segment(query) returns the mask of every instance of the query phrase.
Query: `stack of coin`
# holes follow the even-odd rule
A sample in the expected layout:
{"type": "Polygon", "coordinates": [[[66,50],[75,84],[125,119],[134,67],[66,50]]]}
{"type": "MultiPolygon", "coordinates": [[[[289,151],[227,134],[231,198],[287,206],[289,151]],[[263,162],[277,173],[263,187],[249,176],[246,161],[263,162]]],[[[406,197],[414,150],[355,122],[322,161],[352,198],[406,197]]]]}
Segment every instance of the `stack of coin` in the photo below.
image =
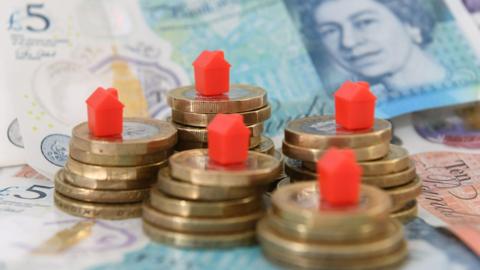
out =
{"type": "Polygon", "coordinates": [[[408,151],[400,146],[390,144],[391,136],[391,125],[387,120],[376,119],[373,128],[369,130],[353,131],[343,129],[335,124],[334,116],[314,116],[292,121],[287,125],[283,147],[284,154],[288,157],[285,161],[285,170],[293,182],[305,180],[312,180],[317,179],[316,172],[316,161],[328,147],[337,147],[341,148],[348,147],[355,151],[359,165],[363,168],[362,183],[376,186],[383,189],[391,195],[393,201],[392,216],[405,222],[416,216],[417,212],[416,198],[421,192],[421,183],[416,173],[415,166],[409,158],[408,151]]]}
{"type": "Polygon", "coordinates": [[[176,153],[169,158],[170,168],[161,169],[158,175],[158,184],[152,188],[149,200],[145,202],[143,211],[144,229],[145,233],[156,241],[180,247],[228,247],[255,243],[255,224],[264,214],[262,203],[262,194],[268,184],[275,180],[280,172],[280,162],[272,156],[250,151],[246,164],[225,166],[216,164],[209,160],[207,149],[194,149],[176,153]]]}
{"type": "MultiPolygon", "coordinates": [[[[178,129],[178,143],[175,149],[180,151],[198,148],[207,148],[207,126],[217,113],[237,113],[242,115],[245,123],[250,130],[251,134],[250,143],[250,149],[258,149],[259,145],[267,143],[269,139],[262,135],[264,123],[271,116],[271,108],[267,101],[267,95],[265,90],[259,87],[242,84],[232,84],[230,89],[226,94],[217,96],[204,96],[198,95],[194,85],[174,89],[168,93],[167,100],[172,109],[172,113],[171,120],[178,129]]],[[[272,148],[262,148],[262,151],[266,151],[273,155],[273,141],[272,148]]]]}
{"type": "Polygon", "coordinates": [[[390,197],[378,188],[362,184],[359,205],[340,208],[333,208],[320,203],[319,194],[315,182],[305,182],[283,186],[273,193],[271,211],[257,224],[257,237],[265,256],[272,261],[286,267],[309,269],[382,269],[400,264],[406,258],[408,253],[404,237],[403,228],[397,220],[389,218],[390,204],[390,197]]]}
{"type": "Polygon", "coordinates": [[[152,119],[138,118],[125,118],[123,124],[123,134],[118,137],[95,137],[91,135],[87,123],[78,124],[73,130],[70,145],[70,156],[64,168],[57,173],[55,179],[55,191],[54,200],[58,208],[73,215],[90,218],[123,219],[141,216],[142,202],[148,196],[151,185],[155,183],[158,170],[168,164],[168,158],[172,152],[177,139],[177,131],[171,123],[152,119]]]}

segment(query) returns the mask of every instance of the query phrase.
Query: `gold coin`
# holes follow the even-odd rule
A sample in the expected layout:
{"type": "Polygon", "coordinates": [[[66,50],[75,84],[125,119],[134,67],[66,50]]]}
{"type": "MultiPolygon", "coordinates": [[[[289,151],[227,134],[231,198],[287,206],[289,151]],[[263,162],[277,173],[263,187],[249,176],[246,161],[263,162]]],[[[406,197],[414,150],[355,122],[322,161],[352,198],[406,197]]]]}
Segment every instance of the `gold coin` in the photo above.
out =
{"type": "Polygon", "coordinates": [[[274,155],[275,153],[275,146],[273,140],[268,137],[262,135],[261,138],[260,144],[251,150],[253,151],[262,153],[270,155],[274,155]]]}
{"type": "Polygon", "coordinates": [[[216,232],[208,233],[196,234],[182,233],[165,229],[154,225],[144,221],[143,224],[143,229],[146,235],[150,237],[154,241],[174,246],[188,248],[225,248],[229,247],[251,245],[255,243],[256,239],[254,230],[224,234],[214,233],[216,232]]]}
{"type": "Polygon", "coordinates": [[[371,258],[347,259],[344,258],[340,259],[318,259],[306,258],[288,253],[280,253],[274,250],[271,250],[266,247],[262,247],[263,253],[267,259],[282,266],[295,269],[329,270],[333,269],[340,270],[363,270],[386,269],[394,269],[407,259],[408,253],[407,245],[404,240],[397,249],[385,255],[371,258]]]}
{"type": "MultiPolygon", "coordinates": [[[[361,162],[358,164],[362,167],[364,176],[371,176],[384,175],[402,171],[408,168],[411,164],[407,150],[400,146],[390,144],[390,148],[388,153],[386,157],[376,160],[361,162]]],[[[308,170],[312,171],[316,171],[316,162],[303,162],[302,165],[308,170]]]]}
{"type": "Polygon", "coordinates": [[[149,193],[149,189],[118,190],[116,191],[112,190],[108,190],[88,189],[74,186],[70,184],[64,180],[64,173],[63,169],[56,174],[55,179],[55,191],[70,198],[82,201],[90,202],[107,203],[120,203],[139,202],[148,197],[149,193]]]}
{"type": "Polygon", "coordinates": [[[302,163],[301,161],[289,158],[285,158],[285,171],[286,173],[294,182],[299,181],[312,180],[316,180],[317,178],[317,174],[308,170],[307,170],[302,167],[302,163]]]}
{"type": "Polygon", "coordinates": [[[405,207],[401,209],[396,212],[390,214],[390,217],[399,221],[405,224],[417,217],[418,213],[418,208],[416,200],[413,200],[405,205],[405,207]]]}
{"type": "Polygon", "coordinates": [[[334,234],[340,223],[345,228],[356,229],[364,224],[369,224],[374,220],[381,220],[387,217],[391,208],[391,199],[387,193],[375,187],[366,185],[361,185],[360,190],[360,200],[359,205],[339,208],[331,208],[326,205],[320,204],[320,196],[316,182],[312,181],[296,183],[282,187],[275,191],[272,196],[272,211],[286,222],[294,224],[305,224],[319,228],[331,228],[334,234]]]}
{"type": "Polygon", "coordinates": [[[168,160],[162,161],[158,163],[146,165],[139,166],[125,167],[112,167],[92,165],[81,163],[73,159],[68,159],[64,168],[74,174],[99,181],[120,180],[128,181],[146,179],[156,178],[158,171],[161,167],[165,167],[168,163],[168,160]]]}
{"type": "Polygon", "coordinates": [[[294,120],[288,123],[285,132],[285,142],[292,145],[304,148],[325,149],[333,146],[343,148],[362,148],[381,143],[386,143],[390,141],[392,136],[391,125],[387,120],[379,119],[375,119],[374,125],[371,129],[365,130],[347,130],[336,124],[334,116],[328,115],[323,116],[312,116],[294,120]]]}
{"type": "Polygon", "coordinates": [[[368,176],[385,175],[399,172],[404,170],[411,166],[411,161],[409,157],[408,151],[403,147],[392,144],[390,144],[390,148],[387,156],[381,159],[372,161],[362,162],[359,163],[363,170],[363,175],[368,176]]]}
{"type": "Polygon", "coordinates": [[[143,207],[143,219],[153,225],[170,230],[188,233],[209,233],[213,232],[220,233],[228,233],[251,230],[255,230],[256,223],[264,214],[264,212],[260,210],[247,215],[228,217],[211,218],[185,217],[167,214],[157,210],[147,202],[143,207]]]}
{"type": "MultiPolygon", "coordinates": [[[[283,141],[282,148],[284,155],[294,159],[310,162],[316,162],[328,149],[320,149],[306,148],[293,145],[283,141]]],[[[378,159],[383,157],[388,154],[389,149],[389,145],[388,141],[383,143],[378,143],[367,147],[361,148],[356,148],[352,149],[355,153],[357,161],[365,161],[378,159]]]]}
{"type": "Polygon", "coordinates": [[[93,165],[110,166],[137,166],[146,165],[163,161],[167,159],[174,152],[170,149],[149,154],[133,155],[102,155],[96,154],[82,150],[77,148],[71,144],[69,150],[70,157],[80,162],[93,165]]]}
{"type": "Polygon", "coordinates": [[[404,185],[396,187],[385,189],[383,190],[389,194],[392,199],[393,205],[392,212],[396,211],[403,207],[408,202],[416,199],[420,195],[422,191],[422,187],[420,177],[416,176],[413,181],[404,185]]]}
{"type": "Polygon", "coordinates": [[[222,95],[214,96],[206,96],[198,95],[193,85],[174,89],[167,94],[167,102],[173,110],[185,112],[202,113],[236,113],[256,110],[267,105],[267,94],[265,90],[259,87],[242,84],[232,84],[228,92],[222,95]]]}
{"type": "MultiPolygon", "coordinates": [[[[201,127],[207,127],[208,125],[213,119],[217,114],[215,113],[204,113],[186,112],[182,111],[172,110],[172,119],[174,122],[188,126],[201,127]]],[[[271,109],[270,105],[268,105],[253,111],[239,112],[243,117],[244,123],[247,125],[251,125],[266,121],[270,118],[271,114],[271,109]]]]}
{"type": "Polygon", "coordinates": [[[403,185],[407,183],[412,181],[416,176],[416,170],[413,163],[412,166],[405,170],[400,172],[385,175],[375,176],[362,176],[362,182],[366,184],[373,185],[382,188],[389,188],[398,186],[403,185]]]}
{"type": "Polygon", "coordinates": [[[249,187],[232,187],[210,186],[204,186],[196,185],[186,182],[173,179],[170,175],[170,171],[167,167],[159,171],[158,178],[158,188],[163,192],[170,196],[190,200],[217,201],[238,199],[261,194],[262,190],[261,188],[249,187]]]}
{"type": "MultiPolygon", "coordinates": [[[[182,125],[177,123],[173,123],[178,131],[178,141],[204,142],[204,143],[208,142],[208,133],[206,128],[193,127],[182,125]]],[[[264,123],[258,123],[251,125],[247,126],[250,131],[250,137],[260,137],[263,131],[264,123]]]]}
{"type": "Polygon", "coordinates": [[[239,199],[224,201],[199,201],[187,200],[171,197],[154,188],[151,189],[150,198],[151,205],[158,210],[172,215],[188,217],[227,217],[243,215],[259,211],[261,207],[260,196],[252,196],[239,199]]]}
{"type": "Polygon", "coordinates": [[[134,203],[130,203],[114,204],[85,202],[69,198],[64,196],[57,192],[54,192],[54,202],[57,207],[61,210],[69,214],[76,216],[88,218],[96,218],[116,220],[121,219],[126,219],[140,217],[142,212],[142,202],[134,203]]]}
{"type": "Polygon", "coordinates": [[[284,220],[270,211],[267,215],[265,219],[269,226],[280,234],[292,239],[295,239],[299,241],[312,241],[345,242],[360,241],[371,238],[384,233],[386,228],[385,224],[385,220],[378,221],[374,219],[369,223],[358,224],[353,230],[350,224],[342,223],[338,223],[334,231],[312,226],[306,224],[296,223],[284,220]]]}
{"type": "Polygon", "coordinates": [[[258,239],[263,248],[267,248],[281,253],[290,254],[305,258],[321,260],[322,259],[329,260],[342,259],[347,260],[364,258],[373,258],[388,254],[395,250],[404,243],[404,236],[403,227],[397,220],[391,220],[385,223],[385,232],[382,234],[378,234],[373,237],[365,239],[361,241],[351,241],[347,240],[339,242],[320,241],[299,241],[294,238],[281,234],[268,224],[267,218],[263,218],[257,225],[257,233],[258,239]]]}
{"type": "Polygon", "coordinates": [[[275,158],[271,156],[251,151],[249,151],[246,163],[231,165],[221,165],[209,160],[208,154],[208,150],[204,149],[196,149],[177,153],[171,156],[169,160],[172,177],[198,185],[213,186],[246,186],[265,185],[275,180],[281,172],[281,163],[275,158]]]}
{"type": "MultiPolygon", "coordinates": [[[[67,170],[64,170],[64,180],[69,183],[75,186],[88,189],[118,190],[122,190],[139,189],[148,188],[155,182],[155,178],[140,179],[124,180],[116,180],[112,179],[104,180],[106,179],[100,180],[84,177],[73,173],[67,170]]],[[[164,164],[167,165],[167,163],[164,164]]]]}
{"type": "Polygon", "coordinates": [[[87,122],[82,123],[73,128],[71,143],[75,148],[94,154],[111,156],[114,155],[137,155],[148,154],[166,150],[172,148],[177,141],[177,132],[175,127],[169,122],[146,118],[124,118],[122,135],[117,137],[96,137],[91,134],[87,122]]]}
{"type": "MultiPolygon", "coordinates": [[[[206,142],[185,141],[184,141],[180,141],[176,144],[175,149],[177,151],[183,151],[195,149],[204,149],[208,148],[208,143],[206,142]]],[[[251,149],[257,147],[261,142],[261,136],[256,136],[258,137],[250,137],[249,140],[249,148],[251,149]]]]}

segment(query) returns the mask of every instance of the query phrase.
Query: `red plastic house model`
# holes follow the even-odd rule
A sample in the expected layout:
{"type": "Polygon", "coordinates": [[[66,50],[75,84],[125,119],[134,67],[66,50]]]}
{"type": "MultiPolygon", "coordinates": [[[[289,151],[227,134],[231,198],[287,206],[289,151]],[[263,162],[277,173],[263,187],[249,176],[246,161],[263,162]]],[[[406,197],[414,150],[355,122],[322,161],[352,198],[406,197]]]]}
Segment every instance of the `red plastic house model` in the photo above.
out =
{"type": "Polygon", "coordinates": [[[88,108],[88,124],[90,132],[97,137],[117,136],[122,134],[123,120],[123,111],[124,105],[119,100],[117,90],[112,88],[106,90],[99,86],[86,101],[88,108]]]}
{"type": "Polygon", "coordinates": [[[320,189],[321,201],[330,206],[346,206],[358,204],[359,199],[359,191],[362,169],[356,162],[355,153],[350,149],[344,149],[330,148],[317,163],[317,167],[318,181],[320,189]]]}
{"type": "Polygon", "coordinates": [[[227,165],[245,162],[248,156],[248,152],[250,135],[250,130],[244,125],[243,116],[237,114],[218,114],[207,127],[208,137],[208,153],[211,160],[222,165],[227,165]]]}
{"type": "Polygon", "coordinates": [[[209,96],[220,95],[229,91],[229,78],[230,64],[225,60],[223,51],[203,51],[193,63],[194,68],[195,86],[198,93],[205,96],[209,96]]]}
{"type": "Polygon", "coordinates": [[[356,82],[346,81],[337,91],[335,94],[335,111],[336,123],[346,129],[351,130],[369,129],[373,127],[374,122],[375,102],[376,98],[370,90],[368,82],[356,82]]]}

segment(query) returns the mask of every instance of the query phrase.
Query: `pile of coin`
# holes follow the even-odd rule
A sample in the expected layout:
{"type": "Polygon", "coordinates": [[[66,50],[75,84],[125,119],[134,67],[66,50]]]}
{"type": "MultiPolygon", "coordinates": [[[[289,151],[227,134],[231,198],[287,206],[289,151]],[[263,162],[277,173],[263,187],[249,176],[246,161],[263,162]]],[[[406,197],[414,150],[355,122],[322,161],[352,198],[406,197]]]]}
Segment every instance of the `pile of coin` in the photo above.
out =
{"type": "MultiPolygon", "coordinates": [[[[169,92],[166,100],[172,109],[171,121],[178,128],[178,143],[175,150],[184,150],[208,147],[207,140],[207,126],[217,113],[237,113],[242,115],[245,123],[250,130],[251,134],[250,143],[250,149],[254,149],[270,140],[270,139],[262,135],[264,123],[271,116],[271,108],[267,101],[267,94],[265,90],[259,87],[242,84],[232,84],[230,89],[226,94],[217,96],[206,96],[198,95],[194,86],[187,86],[174,89],[169,92]]],[[[273,141],[271,149],[262,148],[273,155],[273,141]]]]}
{"type": "Polygon", "coordinates": [[[291,121],[285,130],[285,139],[283,143],[283,152],[288,157],[285,161],[285,170],[293,182],[298,181],[317,179],[316,170],[316,161],[328,147],[350,148],[355,152],[360,165],[363,170],[362,183],[376,186],[383,189],[391,195],[393,201],[392,216],[404,222],[408,221],[417,215],[416,197],[421,194],[421,183],[416,173],[415,167],[409,156],[407,150],[400,146],[390,144],[391,136],[391,125],[387,120],[376,119],[373,128],[369,130],[353,131],[343,129],[335,124],[334,116],[314,116],[291,121]]]}
{"type": "Polygon", "coordinates": [[[148,197],[150,188],[156,181],[158,170],[168,164],[168,158],[172,152],[177,139],[177,131],[171,123],[158,120],[143,118],[125,118],[123,124],[123,132],[121,136],[115,137],[95,137],[91,135],[87,123],[78,124],[73,130],[70,145],[70,155],[64,168],[55,175],[55,188],[54,201],[58,208],[73,215],[90,218],[123,219],[141,216],[142,206],[142,201],[148,197]]]}
{"type": "Polygon", "coordinates": [[[217,164],[209,160],[207,149],[194,149],[176,153],[169,158],[170,168],[161,169],[158,175],[158,183],[151,190],[150,199],[145,202],[143,210],[143,225],[145,233],[154,240],[163,243],[180,247],[228,247],[251,244],[255,242],[255,226],[257,222],[264,214],[262,203],[262,195],[267,185],[277,179],[281,168],[279,160],[269,155],[250,151],[247,162],[243,164],[226,166],[217,164]]]}
{"type": "Polygon", "coordinates": [[[309,269],[382,269],[400,264],[407,257],[408,253],[402,225],[396,220],[389,217],[389,213],[391,205],[389,196],[378,188],[366,185],[361,186],[360,201],[358,205],[341,208],[333,208],[320,203],[319,193],[315,182],[304,182],[283,186],[273,193],[271,211],[257,224],[257,237],[265,256],[272,261],[286,267],[309,269]]]}

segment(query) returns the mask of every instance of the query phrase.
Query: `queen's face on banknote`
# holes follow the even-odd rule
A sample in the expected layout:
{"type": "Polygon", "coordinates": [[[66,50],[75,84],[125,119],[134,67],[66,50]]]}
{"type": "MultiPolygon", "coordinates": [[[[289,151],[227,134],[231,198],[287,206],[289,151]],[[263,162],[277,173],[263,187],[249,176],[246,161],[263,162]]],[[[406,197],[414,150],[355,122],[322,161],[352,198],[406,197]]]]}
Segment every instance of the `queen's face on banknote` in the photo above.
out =
{"type": "Polygon", "coordinates": [[[319,0],[314,6],[312,13],[315,24],[314,31],[319,38],[326,53],[345,70],[354,76],[375,83],[382,83],[389,91],[399,90],[436,82],[442,81],[446,73],[444,68],[431,57],[424,49],[431,41],[431,35],[435,24],[421,8],[416,9],[419,5],[414,2],[419,0],[319,0]]]}

